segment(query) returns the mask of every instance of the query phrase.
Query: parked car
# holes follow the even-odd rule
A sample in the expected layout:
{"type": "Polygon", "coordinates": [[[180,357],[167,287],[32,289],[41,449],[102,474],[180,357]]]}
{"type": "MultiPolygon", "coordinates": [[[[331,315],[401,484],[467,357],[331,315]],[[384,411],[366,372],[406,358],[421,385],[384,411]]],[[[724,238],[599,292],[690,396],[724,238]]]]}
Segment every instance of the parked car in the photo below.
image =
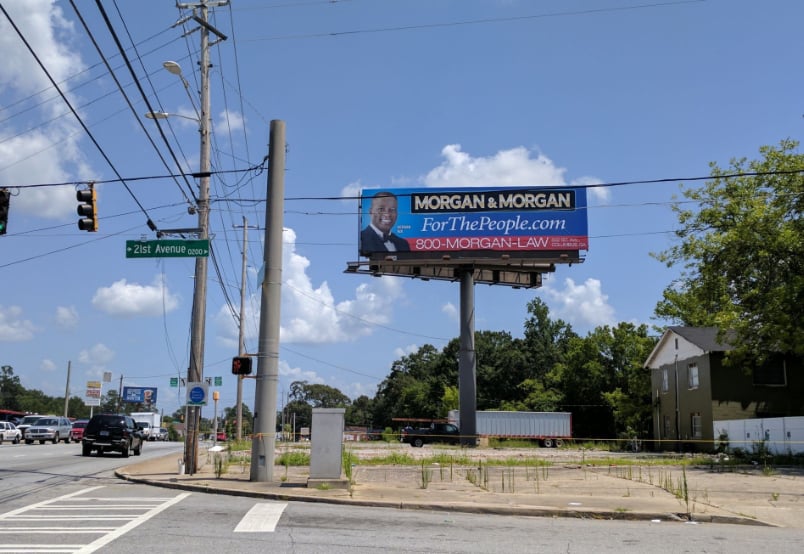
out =
{"type": "Polygon", "coordinates": [[[12,422],[0,421],[0,445],[5,441],[10,441],[14,444],[18,444],[21,440],[22,434],[20,430],[12,422]]]}
{"type": "Polygon", "coordinates": [[[70,435],[70,439],[74,442],[81,442],[84,432],[86,426],[89,420],[75,420],[72,424],[70,435]]]}
{"type": "Polygon", "coordinates": [[[46,441],[51,441],[55,444],[61,441],[68,443],[70,442],[70,433],[72,428],[72,424],[68,418],[57,416],[45,416],[40,418],[28,428],[25,434],[25,443],[30,444],[37,440],[43,445],[46,441]]]}
{"type": "Polygon", "coordinates": [[[218,431],[216,436],[216,440],[220,442],[224,442],[227,440],[227,436],[225,432],[223,431],[218,431]]]}
{"type": "Polygon", "coordinates": [[[123,457],[128,457],[131,450],[135,455],[140,455],[144,440],[143,434],[132,417],[125,414],[99,414],[93,416],[87,424],[82,440],[82,456],[89,456],[94,449],[99,456],[109,451],[119,451],[123,457]]]}
{"type": "Polygon", "coordinates": [[[159,427],[157,435],[156,440],[163,441],[167,441],[169,438],[169,433],[167,428],[161,427],[159,427]]]}
{"type": "Polygon", "coordinates": [[[460,432],[457,426],[447,423],[437,423],[433,422],[429,427],[416,429],[408,427],[402,430],[400,441],[409,444],[413,447],[421,447],[427,443],[441,443],[460,444],[460,432]]]}
{"type": "Polygon", "coordinates": [[[17,428],[20,430],[22,439],[25,439],[25,435],[28,428],[33,424],[40,418],[45,416],[38,414],[31,414],[23,417],[17,425],[17,428]]]}

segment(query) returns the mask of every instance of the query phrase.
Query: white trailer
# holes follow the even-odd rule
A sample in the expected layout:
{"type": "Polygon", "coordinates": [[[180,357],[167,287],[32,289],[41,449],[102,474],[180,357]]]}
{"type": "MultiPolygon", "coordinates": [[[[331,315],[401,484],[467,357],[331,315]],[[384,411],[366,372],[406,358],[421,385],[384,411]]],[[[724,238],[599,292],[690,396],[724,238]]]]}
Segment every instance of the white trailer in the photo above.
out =
{"type": "Polygon", "coordinates": [[[755,445],[763,442],[768,451],[776,455],[799,454],[804,453],[804,416],[791,417],[765,418],[713,421],[715,439],[724,434],[728,436],[729,448],[741,448],[746,451],[752,451],[755,445]]]}
{"type": "Polygon", "coordinates": [[[154,412],[135,412],[130,414],[133,419],[142,427],[144,438],[146,440],[156,440],[158,436],[161,425],[161,414],[154,412]]]}
{"type": "MultiPolygon", "coordinates": [[[[482,437],[507,438],[519,438],[540,440],[545,447],[560,446],[564,440],[572,438],[572,414],[567,412],[476,411],[476,430],[478,435],[482,437]]],[[[450,410],[447,420],[460,428],[460,414],[458,410],[450,410]]]]}

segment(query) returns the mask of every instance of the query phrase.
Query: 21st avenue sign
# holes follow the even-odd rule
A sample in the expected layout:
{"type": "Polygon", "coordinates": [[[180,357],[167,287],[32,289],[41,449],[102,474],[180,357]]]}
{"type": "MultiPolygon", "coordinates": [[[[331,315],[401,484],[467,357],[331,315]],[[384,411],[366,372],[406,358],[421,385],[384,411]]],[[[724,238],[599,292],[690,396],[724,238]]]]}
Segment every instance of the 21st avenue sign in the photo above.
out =
{"type": "Polygon", "coordinates": [[[126,241],[126,258],[147,258],[170,257],[208,257],[209,253],[209,239],[199,239],[197,240],[164,240],[142,241],[126,241]]]}

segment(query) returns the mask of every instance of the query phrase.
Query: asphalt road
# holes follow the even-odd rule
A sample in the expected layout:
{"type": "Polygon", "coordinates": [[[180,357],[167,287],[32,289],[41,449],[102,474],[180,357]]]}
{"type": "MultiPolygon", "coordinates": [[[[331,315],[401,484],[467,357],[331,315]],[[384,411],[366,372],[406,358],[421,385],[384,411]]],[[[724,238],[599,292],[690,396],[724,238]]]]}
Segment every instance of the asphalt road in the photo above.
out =
{"type": "Polygon", "coordinates": [[[0,445],[0,552],[223,552],[238,553],[291,552],[295,553],[416,552],[507,553],[526,552],[596,553],[741,552],[774,553],[804,551],[804,534],[799,530],[733,525],[581,520],[420,511],[265,500],[179,491],[121,481],[113,477],[113,470],[139,460],[181,451],[181,444],[148,443],[140,459],[114,456],[82,458],[79,445],[0,445]]]}

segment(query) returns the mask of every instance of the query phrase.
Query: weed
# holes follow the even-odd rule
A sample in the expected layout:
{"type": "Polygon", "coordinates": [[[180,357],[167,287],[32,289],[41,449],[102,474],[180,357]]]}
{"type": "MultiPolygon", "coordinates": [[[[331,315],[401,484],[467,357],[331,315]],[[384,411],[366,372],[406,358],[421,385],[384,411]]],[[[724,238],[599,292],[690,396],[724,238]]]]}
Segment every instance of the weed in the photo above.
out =
{"type": "Polygon", "coordinates": [[[342,465],[344,473],[350,485],[354,484],[353,475],[353,460],[356,460],[351,451],[344,449],[342,453],[342,465]]]}
{"type": "Polygon", "coordinates": [[[421,466],[421,475],[420,473],[421,481],[421,489],[427,489],[432,479],[432,469],[426,466],[424,461],[422,461],[421,466]]]}
{"type": "Polygon", "coordinates": [[[216,453],[214,457],[214,472],[217,479],[220,479],[222,474],[226,473],[228,469],[228,456],[223,453],[216,453]]]}

